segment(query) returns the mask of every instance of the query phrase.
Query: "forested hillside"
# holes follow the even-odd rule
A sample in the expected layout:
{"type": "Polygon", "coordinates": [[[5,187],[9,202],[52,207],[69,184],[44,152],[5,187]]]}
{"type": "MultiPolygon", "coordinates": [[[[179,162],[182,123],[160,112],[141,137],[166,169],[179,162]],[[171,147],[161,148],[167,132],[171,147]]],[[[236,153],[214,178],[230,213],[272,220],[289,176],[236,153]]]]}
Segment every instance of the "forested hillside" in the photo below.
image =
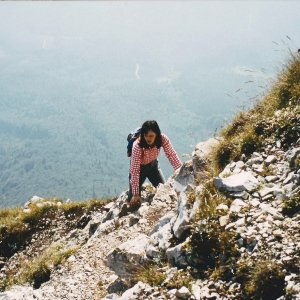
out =
{"type": "MultiPolygon", "coordinates": [[[[218,107],[210,107],[205,97],[196,96],[196,89],[186,76],[171,84],[152,80],[138,80],[129,77],[129,74],[116,74],[121,68],[115,70],[115,80],[105,77],[108,72],[95,70],[89,64],[83,69],[72,67],[75,63],[75,58],[63,66],[60,62],[71,58],[58,56],[47,57],[47,65],[42,66],[42,53],[36,53],[37,58],[20,55],[18,62],[7,62],[5,72],[1,75],[0,86],[0,154],[0,206],[18,205],[33,195],[62,197],[76,199],[83,199],[94,196],[114,196],[127,186],[127,182],[129,161],[126,156],[126,138],[128,133],[147,119],[152,118],[158,121],[162,130],[168,134],[179,155],[190,151],[190,145],[212,134],[232,108],[228,108],[223,111],[218,107]],[[89,68],[89,75],[83,75],[89,68]],[[31,63],[25,63],[28,59],[31,63]]],[[[163,159],[162,163],[165,174],[169,175],[171,170],[167,161],[163,159]]],[[[109,66],[103,65],[103,70],[109,66]]]]}

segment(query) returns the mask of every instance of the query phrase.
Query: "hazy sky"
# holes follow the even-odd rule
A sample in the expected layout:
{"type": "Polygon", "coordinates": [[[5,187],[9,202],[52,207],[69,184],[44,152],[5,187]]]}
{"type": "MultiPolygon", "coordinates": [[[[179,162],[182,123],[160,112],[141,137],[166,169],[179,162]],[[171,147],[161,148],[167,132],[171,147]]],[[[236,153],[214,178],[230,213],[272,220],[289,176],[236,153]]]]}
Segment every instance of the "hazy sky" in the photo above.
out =
{"type": "MultiPolygon", "coordinates": [[[[300,9],[300,1],[117,1],[81,1],[56,2],[52,1],[0,2],[0,81],[6,77],[7,82],[15,83],[9,78],[17,78],[19,74],[29,76],[35,72],[45,77],[45,81],[56,76],[57,80],[54,85],[64,84],[70,77],[69,88],[74,77],[74,91],[84,102],[97,88],[102,89],[105,80],[110,87],[111,82],[117,82],[118,87],[122,86],[122,81],[129,80],[167,86],[176,81],[181,80],[177,87],[177,92],[184,89],[189,90],[199,98],[198,102],[202,107],[211,105],[216,110],[220,107],[220,103],[233,108],[243,101],[253,98],[258,92],[263,90],[274,74],[277,74],[280,66],[288,57],[288,48],[295,52],[300,46],[300,26],[298,26],[300,9]],[[87,86],[89,79],[93,82],[93,86],[87,86]],[[80,95],[76,88],[81,83],[80,95]]],[[[132,119],[134,125],[142,120],[132,119]]],[[[135,86],[131,84],[130,89],[134,90],[135,86]]]]}
{"type": "MultiPolygon", "coordinates": [[[[198,97],[206,97],[209,104],[211,97],[220,99],[223,95],[231,94],[240,88],[248,89],[249,93],[242,95],[249,97],[257,93],[257,87],[243,84],[249,80],[256,79],[256,85],[265,84],[273,75],[277,73],[281,63],[285,61],[288,55],[288,49],[297,50],[300,46],[300,29],[298,25],[300,13],[300,1],[123,1],[110,1],[100,2],[92,1],[42,2],[30,1],[26,2],[0,2],[0,79],[11,67],[10,62],[14,61],[14,68],[24,68],[34,66],[38,59],[45,62],[43,67],[49,67],[44,54],[53,55],[61,68],[54,71],[60,76],[67,77],[77,72],[83,76],[95,76],[88,71],[97,68],[100,72],[105,68],[106,78],[111,78],[155,81],[159,84],[168,84],[181,78],[196,86],[203,85],[198,97]],[[215,90],[216,85],[223,93],[215,90]],[[66,57],[72,59],[68,63],[66,57]],[[77,70],[75,64],[81,67],[77,70]]],[[[241,99],[237,98],[225,103],[234,107],[241,99]]]]}
{"type": "MultiPolygon", "coordinates": [[[[137,2],[130,1],[81,2],[4,2],[0,3],[0,58],[10,55],[1,44],[2,39],[24,43],[23,47],[28,50],[59,48],[64,49],[70,47],[93,49],[110,58],[117,58],[121,53],[123,57],[130,57],[136,61],[183,64],[197,60],[204,62],[211,67],[214,63],[213,60],[233,51],[239,55],[235,64],[239,63],[238,58],[247,56],[258,55],[257,59],[252,58],[252,64],[265,58],[267,64],[278,59],[276,55],[269,53],[278,48],[272,41],[279,43],[288,35],[292,39],[294,44],[299,46],[300,32],[299,20],[300,6],[299,1],[159,1],[152,2],[148,1],[137,2]]],[[[229,63],[235,63],[234,57],[228,57],[229,63]]],[[[142,65],[139,70],[142,74],[142,65]]]]}

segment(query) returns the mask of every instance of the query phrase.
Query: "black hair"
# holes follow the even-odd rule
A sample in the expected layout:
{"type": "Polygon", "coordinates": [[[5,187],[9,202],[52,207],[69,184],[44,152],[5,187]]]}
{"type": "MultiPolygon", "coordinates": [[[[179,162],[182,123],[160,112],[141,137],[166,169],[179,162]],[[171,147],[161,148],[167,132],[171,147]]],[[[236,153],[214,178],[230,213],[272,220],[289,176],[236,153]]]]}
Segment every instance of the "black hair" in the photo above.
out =
{"type": "Polygon", "coordinates": [[[154,132],[156,135],[155,142],[154,140],[154,145],[158,148],[160,148],[162,145],[162,140],[160,128],[155,120],[148,120],[143,123],[141,130],[139,146],[143,148],[149,148],[151,147],[146,141],[144,137],[144,135],[148,133],[150,130],[154,132]]]}

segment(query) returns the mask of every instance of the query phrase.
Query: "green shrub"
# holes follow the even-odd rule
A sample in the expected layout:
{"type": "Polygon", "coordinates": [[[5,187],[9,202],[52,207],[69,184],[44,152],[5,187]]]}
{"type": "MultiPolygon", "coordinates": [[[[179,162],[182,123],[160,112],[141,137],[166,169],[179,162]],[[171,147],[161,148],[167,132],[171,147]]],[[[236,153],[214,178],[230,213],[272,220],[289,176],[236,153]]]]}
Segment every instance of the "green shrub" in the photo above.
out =
{"type": "Polygon", "coordinates": [[[230,123],[228,126],[221,130],[221,135],[225,138],[227,139],[241,133],[244,129],[245,125],[246,125],[249,118],[249,117],[247,114],[247,112],[242,111],[238,113],[230,123]]]}
{"type": "Polygon", "coordinates": [[[233,141],[232,139],[227,139],[229,140],[224,140],[220,142],[220,144],[216,147],[212,153],[212,159],[214,167],[218,172],[222,171],[225,167],[236,155],[237,150],[237,146],[233,141]]]}
{"type": "Polygon", "coordinates": [[[252,153],[259,150],[262,145],[261,139],[255,133],[255,131],[251,130],[250,131],[242,136],[241,139],[240,149],[238,155],[240,158],[241,154],[244,154],[249,157],[252,153]]]}
{"type": "Polygon", "coordinates": [[[18,282],[23,284],[26,283],[32,283],[34,288],[39,288],[42,283],[48,281],[50,278],[51,271],[66,260],[70,256],[76,252],[80,247],[75,247],[71,249],[63,249],[63,245],[59,244],[60,245],[55,245],[48,249],[41,255],[26,264],[25,265],[19,277],[18,282]]]}
{"type": "Polygon", "coordinates": [[[200,193],[196,196],[200,199],[200,205],[198,211],[196,215],[195,223],[200,220],[204,220],[209,218],[211,217],[220,216],[220,213],[215,210],[218,205],[224,203],[229,205],[230,201],[226,196],[225,194],[220,192],[214,185],[212,177],[205,182],[200,193]]]}
{"type": "Polygon", "coordinates": [[[38,205],[34,204],[30,206],[30,212],[26,213],[22,213],[21,216],[23,222],[28,224],[32,227],[39,227],[45,225],[45,219],[49,219],[53,220],[56,217],[57,213],[58,207],[55,205],[46,204],[40,207],[38,205]]]}
{"type": "Polygon", "coordinates": [[[219,219],[225,213],[216,209],[219,204],[225,204],[229,205],[230,199],[216,188],[213,183],[213,178],[209,178],[204,184],[200,192],[197,196],[200,200],[200,205],[193,223],[192,231],[189,242],[185,245],[185,251],[188,257],[189,262],[196,268],[203,271],[210,269],[219,268],[231,264],[231,260],[238,256],[237,246],[235,241],[236,237],[235,233],[224,230],[224,228],[220,226],[219,219]]]}
{"type": "Polygon", "coordinates": [[[20,217],[22,210],[21,208],[6,208],[0,210],[0,239],[2,240],[10,233],[14,234],[16,232],[22,232],[26,229],[22,220],[20,217]]]}
{"type": "Polygon", "coordinates": [[[219,223],[219,217],[211,217],[206,220],[199,223],[194,229],[192,233],[191,238],[186,248],[187,254],[191,263],[194,267],[202,269],[202,270],[224,266],[225,266],[234,259],[232,258],[238,257],[239,253],[236,244],[236,234],[232,232],[227,231],[222,228],[219,223]]]}
{"type": "Polygon", "coordinates": [[[64,215],[67,219],[71,219],[71,220],[79,216],[84,214],[86,206],[87,205],[83,202],[67,202],[69,203],[64,203],[61,207],[62,212],[63,210],[64,215]]]}

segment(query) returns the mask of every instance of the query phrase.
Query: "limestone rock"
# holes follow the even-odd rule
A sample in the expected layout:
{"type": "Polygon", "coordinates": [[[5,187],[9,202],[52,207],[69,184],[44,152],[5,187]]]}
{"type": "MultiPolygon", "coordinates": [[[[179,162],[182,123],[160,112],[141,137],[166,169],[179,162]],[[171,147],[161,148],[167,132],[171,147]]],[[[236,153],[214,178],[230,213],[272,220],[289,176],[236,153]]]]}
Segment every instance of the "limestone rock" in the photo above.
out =
{"type": "Polygon", "coordinates": [[[230,220],[228,215],[224,215],[226,216],[221,216],[219,219],[220,226],[223,226],[221,227],[228,225],[228,224],[230,220]]]}
{"type": "Polygon", "coordinates": [[[221,204],[217,206],[216,209],[218,211],[222,211],[227,212],[229,209],[227,205],[225,204],[221,204]]]}
{"type": "Polygon", "coordinates": [[[89,234],[89,236],[92,236],[95,232],[101,223],[102,223],[104,216],[102,213],[98,213],[94,215],[91,220],[87,226],[88,226],[89,234]]]}
{"type": "Polygon", "coordinates": [[[185,243],[182,243],[175,246],[176,247],[169,248],[167,249],[166,254],[169,261],[172,265],[177,265],[175,266],[183,267],[188,265],[186,256],[183,250],[184,244],[185,243]]]}
{"type": "Polygon", "coordinates": [[[136,266],[142,264],[143,260],[145,254],[146,246],[148,242],[149,238],[146,234],[141,234],[132,240],[130,240],[122,244],[118,247],[109,252],[105,259],[106,265],[110,267],[117,275],[124,277],[130,277],[132,274],[132,270],[134,270],[136,266]]]}
{"type": "Polygon", "coordinates": [[[155,223],[155,225],[151,231],[150,230],[150,235],[151,235],[159,230],[159,228],[164,226],[165,225],[170,222],[173,217],[176,216],[176,213],[172,211],[170,212],[169,212],[164,216],[161,218],[160,219],[156,225],[155,223]]]}
{"type": "Polygon", "coordinates": [[[181,168],[178,175],[175,177],[174,182],[174,189],[179,192],[181,192],[185,189],[188,184],[192,184],[194,183],[194,179],[193,166],[191,161],[187,161],[189,162],[185,162],[181,168]]]}
{"type": "Polygon", "coordinates": [[[218,140],[214,138],[211,138],[203,142],[198,143],[195,148],[192,154],[192,160],[194,175],[195,179],[201,182],[205,180],[206,176],[205,172],[207,168],[208,160],[209,155],[213,148],[217,146],[219,144],[219,140],[218,140]]]}
{"type": "Polygon", "coordinates": [[[246,206],[246,204],[243,200],[239,199],[235,199],[232,203],[230,208],[230,212],[239,213],[241,209],[245,206],[246,206]]]}
{"type": "Polygon", "coordinates": [[[41,197],[34,195],[36,196],[31,197],[30,200],[29,200],[24,204],[24,208],[28,208],[31,204],[34,204],[44,200],[45,199],[41,197]]]}
{"type": "Polygon", "coordinates": [[[94,233],[94,236],[99,236],[103,234],[106,234],[113,231],[115,228],[116,221],[113,219],[114,220],[109,220],[103,223],[99,226],[98,227],[94,233]]]}
{"type": "Polygon", "coordinates": [[[268,165],[276,161],[276,156],[274,155],[269,155],[265,160],[266,164],[268,165]]]}
{"type": "MultiPolygon", "coordinates": [[[[297,167],[295,161],[296,163],[297,158],[299,158],[300,152],[300,147],[296,148],[290,150],[286,152],[285,156],[290,165],[291,168],[293,168],[297,167]]],[[[299,168],[299,165],[298,166],[299,168]]]]}
{"type": "Polygon", "coordinates": [[[187,287],[184,286],[182,287],[178,290],[176,291],[175,296],[179,298],[180,299],[187,299],[189,298],[191,294],[187,287]]]}
{"type": "Polygon", "coordinates": [[[114,280],[114,281],[110,283],[107,289],[108,293],[112,294],[113,293],[117,293],[124,292],[129,289],[129,287],[123,280],[118,277],[114,280]]]}
{"type": "Polygon", "coordinates": [[[34,299],[33,296],[33,288],[28,286],[21,286],[15,285],[8,291],[1,293],[0,294],[0,299],[3,300],[25,300],[34,299]]]}
{"type": "Polygon", "coordinates": [[[251,172],[243,171],[241,173],[229,176],[230,177],[222,178],[214,178],[214,184],[217,188],[222,189],[224,189],[228,191],[232,191],[237,192],[246,190],[250,192],[256,189],[259,184],[259,181],[255,178],[251,172]]]}
{"type": "Polygon", "coordinates": [[[190,220],[189,211],[187,207],[187,197],[185,193],[181,193],[179,198],[178,207],[178,215],[176,220],[173,226],[174,235],[179,239],[182,235],[182,234],[188,230],[190,220]]]}
{"type": "Polygon", "coordinates": [[[146,251],[146,255],[147,257],[152,259],[155,258],[159,257],[160,253],[159,249],[151,243],[148,246],[147,244],[146,251]]]}
{"type": "Polygon", "coordinates": [[[128,290],[119,298],[117,299],[122,300],[128,300],[139,299],[144,295],[144,291],[148,288],[151,288],[150,285],[147,284],[140,281],[138,283],[128,290]]]}

